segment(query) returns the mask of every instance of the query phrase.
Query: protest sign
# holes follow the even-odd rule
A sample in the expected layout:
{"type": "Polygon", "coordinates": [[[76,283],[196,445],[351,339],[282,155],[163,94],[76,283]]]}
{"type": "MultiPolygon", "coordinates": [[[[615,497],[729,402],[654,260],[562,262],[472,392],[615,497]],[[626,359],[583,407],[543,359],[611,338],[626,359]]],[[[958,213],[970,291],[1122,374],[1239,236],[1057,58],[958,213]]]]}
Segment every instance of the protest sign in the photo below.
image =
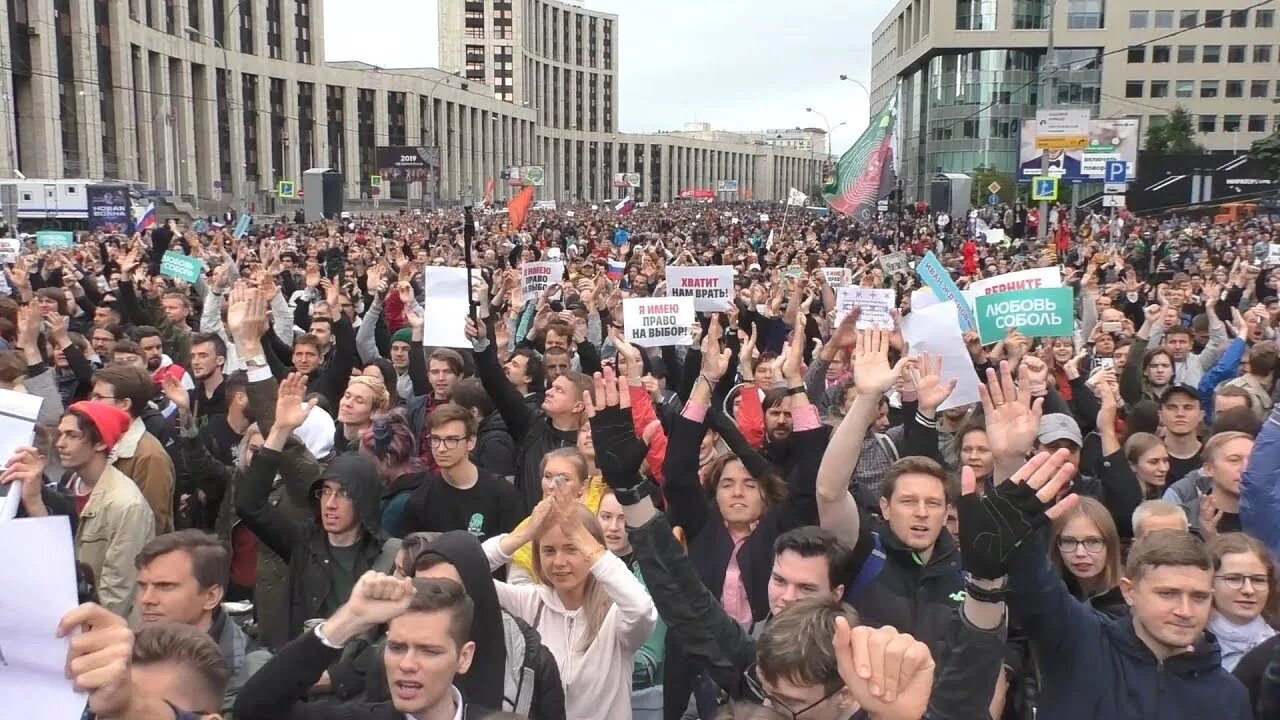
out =
{"type": "Polygon", "coordinates": [[[13,238],[0,238],[0,263],[16,263],[21,246],[20,240],[13,238]]]}
{"type": "Polygon", "coordinates": [[[187,256],[178,251],[168,250],[162,257],[160,272],[162,276],[178,279],[191,283],[198,282],[203,270],[203,263],[201,259],[187,256]]]}
{"type": "Polygon", "coordinates": [[[973,282],[969,287],[978,296],[996,294],[1015,291],[1054,288],[1062,287],[1061,272],[1057,267],[1044,267],[1008,273],[973,282]]]}
{"type": "Polygon", "coordinates": [[[880,257],[879,262],[882,270],[887,274],[910,269],[910,262],[907,256],[904,252],[896,252],[880,257]]]}
{"type": "Polygon", "coordinates": [[[929,353],[932,357],[942,357],[941,379],[944,384],[956,379],[957,386],[950,396],[937,408],[939,412],[979,401],[978,387],[980,382],[959,327],[961,315],[955,302],[943,302],[910,313],[902,319],[902,335],[913,354],[929,353]]]}
{"type": "Polygon", "coordinates": [[[848,268],[836,267],[834,268],[822,268],[821,270],[826,281],[829,286],[834,289],[838,289],[852,284],[852,271],[848,268]]]}
{"type": "Polygon", "coordinates": [[[689,297],[669,298],[627,298],[623,300],[624,331],[627,341],[639,347],[687,346],[692,343],[691,327],[695,320],[694,299],[689,297]]]}
{"type": "MultiPolygon", "coordinates": [[[[466,320],[469,314],[470,291],[466,269],[457,267],[426,266],[424,270],[423,345],[430,347],[471,348],[471,343],[465,333],[466,320]]],[[[479,270],[472,270],[472,287],[477,277],[482,277],[479,270]]]]}
{"type": "Polygon", "coordinates": [[[916,272],[923,282],[931,289],[938,298],[956,303],[959,321],[964,331],[972,331],[977,329],[973,311],[965,300],[960,290],[950,275],[938,260],[931,250],[916,266],[916,272]]]}
{"type": "Polygon", "coordinates": [[[894,328],[894,322],[891,312],[895,306],[895,291],[891,289],[852,287],[842,287],[837,292],[835,325],[839,325],[847,314],[855,307],[860,309],[861,313],[856,324],[857,329],[863,330],[878,326],[884,329],[894,328]]]}
{"type": "MultiPolygon", "coordinates": [[[[913,291],[911,295],[911,306],[912,311],[922,309],[942,302],[933,291],[930,287],[923,287],[913,291]]],[[[960,291],[962,297],[972,313],[977,295],[972,289],[965,289],[960,291]]]]}
{"type": "Polygon", "coordinates": [[[238,241],[248,230],[252,221],[252,217],[247,213],[241,213],[238,219],[233,232],[233,237],[238,241]]]}
{"type": "Polygon", "coordinates": [[[1267,264],[1274,267],[1280,265],[1280,243],[1269,243],[1268,247],[1267,264]]]}
{"type": "Polygon", "coordinates": [[[44,230],[36,232],[37,246],[38,249],[47,249],[51,250],[66,249],[74,247],[75,243],[75,236],[73,232],[67,231],[49,231],[44,230]]]}
{"type": "Polygon", "coordinates": [[[522,291],[526,302],[535,300],[551,285],[560,283],[564,275],[564,264],[560,262],[528,262],[521,265],[522,291]]]}
{"type": "Polygon", "coordinates": [[[687,297],[694,299],[694,307],[695,311],[714,312],[727,310],[732,306],[734,291],[734,269],[730,266],[668,266],[666,270],[667,286],[667,295],[674,298],[687,297]]]}
{"type": "Polygon", "coordinates": [[[1070,288],[1044,288],[1000,293],[978,297],[976,303],[980,337],[983,344],[994,343],[1004,338],[1009,330],[1016,330],[1028,337],[1047,337],[1070,336],[1074,331],[1074,290],[1070,288]]]}

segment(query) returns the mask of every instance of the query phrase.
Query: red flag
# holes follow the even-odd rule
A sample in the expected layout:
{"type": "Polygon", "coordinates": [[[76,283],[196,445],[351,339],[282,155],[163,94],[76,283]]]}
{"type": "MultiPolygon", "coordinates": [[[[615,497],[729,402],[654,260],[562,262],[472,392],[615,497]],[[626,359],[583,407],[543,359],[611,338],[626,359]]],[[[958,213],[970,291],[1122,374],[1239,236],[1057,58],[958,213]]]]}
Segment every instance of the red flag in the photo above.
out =
{"type": "Polygon", "coordinates": [[[525,187],[508,205],[509,217],[509,222],[512,230],[518,230],[522,228],[528,212],[532,203],[534,192],[534,186],[530,185],[525,187]]]}
{"type": "Polygon", "coordinates": [[[484,195],[484,205],[487,207],[492,206],[494,199],[495,182],[493,178],[488,178],[486,184],[484,195]]]}

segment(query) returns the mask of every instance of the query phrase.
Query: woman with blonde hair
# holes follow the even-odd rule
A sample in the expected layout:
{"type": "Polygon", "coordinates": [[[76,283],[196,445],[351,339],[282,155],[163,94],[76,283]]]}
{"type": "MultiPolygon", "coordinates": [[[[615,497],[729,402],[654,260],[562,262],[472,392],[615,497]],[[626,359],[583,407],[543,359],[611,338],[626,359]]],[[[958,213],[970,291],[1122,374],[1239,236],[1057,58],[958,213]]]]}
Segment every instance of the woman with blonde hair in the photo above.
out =
{"type": "Polygon", "coordinates": [[[652,635],[658,620],[657,610],[644,587],[621,560],[606,549],[604,533],[594,514],[581,504],[562,480],[535,508],[527,522],[513,532],[486,540],[483,546],[493,571],[510,562],[517,548],[533,544],[533,574],[538,584],[516,585],[494,581],[502,608],[533,626],[556,659],[565,691],[567,717],[632,720],[631,692],[634,655],[652,635]]]}
{"type": "Polygon", "coordinates": [[[388,410],[390,406],[390,396],[383,381],[379,378],[366,375],[357,375],[350,378],[348,385],[339,402],[337,415],[338,427],[335,433],[334,450],[339,453],[351,450],[358,450],[361,436],[365,430],[372,426],[374,414],[388,410]]]}
{"type": "Polygon", "coordinates": [[[1122,617],[1129,611],[1118,586],[1122,571],[1120,538],[1110,511],[1099,501],[1090,497],[1082,497],[1073,511],[1057,518],[1054,522],[1050,556],[1067,586],[1080,601],[1087,603],[1096,610],[1111,617],[1122,617]]]}
{"type": "Polygon", "coordinates": [[[1231,671],[1245,654],[1277,633],[1273,625],[1277,620],[1278,594],[1274,559],[1265,545],[1252,536],[1238,532],[1220,534],[1208,542],[1214,565],[1213,606],[1208,628],[1218,640],[1224,669],[1231,671]]]}

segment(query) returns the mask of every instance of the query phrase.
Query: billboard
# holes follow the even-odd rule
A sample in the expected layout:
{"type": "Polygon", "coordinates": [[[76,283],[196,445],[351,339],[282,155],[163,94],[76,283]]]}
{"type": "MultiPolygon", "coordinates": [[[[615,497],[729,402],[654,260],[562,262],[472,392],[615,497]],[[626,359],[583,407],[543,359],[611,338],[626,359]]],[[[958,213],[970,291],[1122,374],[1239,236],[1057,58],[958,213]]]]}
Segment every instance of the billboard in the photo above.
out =
{"type": "Polygon", "coordinates": [[[1019,133],[1019,159],[1018,180],[1027,181],[1041,173],[1042,154],[1049,154],[1049,173],[1064,181],[1103,181],[1107,160],[1124,160],[1127,165],[1127,181],[1136,180],[1138,153],[1142,139],[1139,119],[1135,117],[1096,119],[1089,121],[1088,142],[1085,148],[1080,150],[1062,149],[1041,150],[1037,148],[1036,119],[1022,119],[1019,133]]]}
{"type": "Polygon", "coordinates": [[[378,171],[389,181],[413,181],[424,180],[432,176],[434,170],[439,168],[439,148],[423,146],[376,146],[375,151],[375,158],[378,171]]]}
{"type": "Polygon", "coordinates": [[[507,182],[508,185],[518,187],[529,185],[540,187],[544,185],[545,177],[545,171],[543,166],[532,166],[513,166],[508,169],[507,182]]]}
{"type": "Polygon", "coordinates": [[[739,181],[735,179],[736,180],[718,180],[716,186],[716,192],[721,193],[736,193],[739,189],[739,181]]]}
{"type": "Polygon", "coordinates": [[[618,188],[639,188],[641,183],[641,173],[615,173],[613,176],[613,187],[618,188]]]}
{"type": "Polygon", "coordinates": [[[89,221],[96,226],[107,224],[117,224],[126,227],[130,221],[130,208],[131,204],[127,187],[123,185],[87,185],[86,191],[89,221]]]}

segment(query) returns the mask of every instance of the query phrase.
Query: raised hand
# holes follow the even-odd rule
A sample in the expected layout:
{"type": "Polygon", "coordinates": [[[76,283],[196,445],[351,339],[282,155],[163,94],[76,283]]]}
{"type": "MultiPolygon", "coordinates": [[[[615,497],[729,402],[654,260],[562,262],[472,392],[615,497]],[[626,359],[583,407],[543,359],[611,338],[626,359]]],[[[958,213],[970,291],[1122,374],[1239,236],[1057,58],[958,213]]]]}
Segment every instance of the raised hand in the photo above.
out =
{"type": "Polygon", "coordinates": [[[306,287],[310,289],[314,289],[318,287],[322,279],[321,273],[318,265],[309,265],[304,274],[304,279],[306,287]]]}
{"type": "Polygon", "coordinates": [[[932,688],[935,664],[927,645],[889,626],[875,628],[864,626],[851,627],[845,617],[836,617],[833,646],[840,676],[851,696],[869,716],[881,720],[915,720],[925,715],[932,688]]]}
{"type": "Polygon", "coordinates": [[[803,355],[806,344],[805,324],[801,316],[797,321],[793,332],[793,336],[787,352],[783,360],[781,369],[783,377],[792,385],[803,382],[803,355]]]}
{"type": "MultiPolygon", "coordinates": [[[[241,283],[237,283],[228,295],[226,325],[227,331],[234,341],[243,335],[243,326],[248,316],[249,310],[250,290],[241,283]]],[[[253,337],[254,341],[260,337],[253,337]]]]}
{"type": "Polygon", "coordinates": [[[415,592],[413,580],[408,578],[398,578],[371,570],[364,573],[357,582],[344,609],[355,619],[363,624],[374,626],[386,623],[402,614],[407,610],[415,592]]]}
{"type": "Polygon", "coordinates": [[[128,709],[132,695],[130,668],[134,636],[125,619],[94,603],[87,603],[74,608],[62,617],[57,630],[57,637],[66,638],[78,629],[79,633],[70,638],[66,668],[76,690],[89,693],[88,708],[99,717],[123,717],[124,711],[128,709]]]}
{"type": "Polygon", "coordinates": [[[0,477],[0,484],[20,483],[21,500],[29,515],[34,517],[33,509],[37,510],[44,507],[41,491],[45,481],[44,472],[46,461],[34,447],[19,447],[8,461],[0,477]]]}
{"type": "Polygon", "coordinates": [[[953,378],[948,382],[944,382],[942,376],[943,360],[942,356],[933,357],[925,352],[918,360],[917,369],[912,368],[913,382],[916,388],[920,410],[927,415],[936,412],[937,408],[950,396],[957,386],[958,378],[953,378]]]}
{"type": "MultiPolygon", "coordinates": [[[[732,353],[730,349],[723,347],[721,342],[722,332],[719,320],[719,314],[713,314],[706,333],[701,344],[702,365],[700,369],[701,374],[713,383],[718,382],[728,370],[732,353]]],[[[748,353],[748,347],[744,346],[741,352],[748,353]]],[[[753,330],[751,343],[754,342],[755,335],[753,330]]]]}
{"type": "Polygon", "coordinates": [[[1033,354],[1029,354],[1022,357],[1020,374],[1026,374],[1031,392],[1033,396],[1042,396],[1047,392],[1048,386],[1049,369],[1047,363],[1039,357],[1033,354]]]}
{"type": "Polygon", "coordinates": [[[877,328],[865,331],[859,331],[855,334],[852,357],[852,364],[855,387],[860,395],[880,396],[893,387],[902,376],[908,360],[902,357],[895,366],[890,367],[888,360],[890,332],[877,328]]]}
{"type": "Polygon", "coordinates": [[[1024,372],[1015,384],[1008,361],[1002,361],[998,372],[988,368],[986,384],[978,386],[986,421],[986,428],[992,451],[996,458],[1008,461],[1022,458],[1029,452],[1038,433],[1043,402],[1043,398],[1033,398],[1030,388],[1030,379],[1024,372]]]}
{"type": "Polygon", "coordinates": [[[304,401],[306,394],[306,376],[299,373],[291,373],[287,379],[280,383],[277,396],[276,415],[275,427],[291,432],[302,425],[305,421],[310,411],[316,405],[317,400],[304,401]]]}
{"type": "Polygon", "coordinates": [[[625,378],[619,379],[612,368],[606,368],[603,373],[596,373],[594,380],[595,392],[594,399],[588,391],[583,393],[583,404],[591,426],[593,441],[597,451],[596,463],[606,483],[615,488],[632,488],[639,482],[639,470],[647,451],[646,445],[636,434],[631,412],[629,386],[625,378]]]}
{"type": "Polygon", "coordinates": [[[180,381],[170,375],[166,374],[162,381],[162,387],[165,397],[183,412],[189,412],[190,408],[190,396],[188,392],[182,385],[180,381]]]}
{"type": "Polygon", "coordinates": [[[42,327],[43,319],[37,307],[33,303],[18,308],[18,345],[24,349],[35,348],[42,327]]]}

